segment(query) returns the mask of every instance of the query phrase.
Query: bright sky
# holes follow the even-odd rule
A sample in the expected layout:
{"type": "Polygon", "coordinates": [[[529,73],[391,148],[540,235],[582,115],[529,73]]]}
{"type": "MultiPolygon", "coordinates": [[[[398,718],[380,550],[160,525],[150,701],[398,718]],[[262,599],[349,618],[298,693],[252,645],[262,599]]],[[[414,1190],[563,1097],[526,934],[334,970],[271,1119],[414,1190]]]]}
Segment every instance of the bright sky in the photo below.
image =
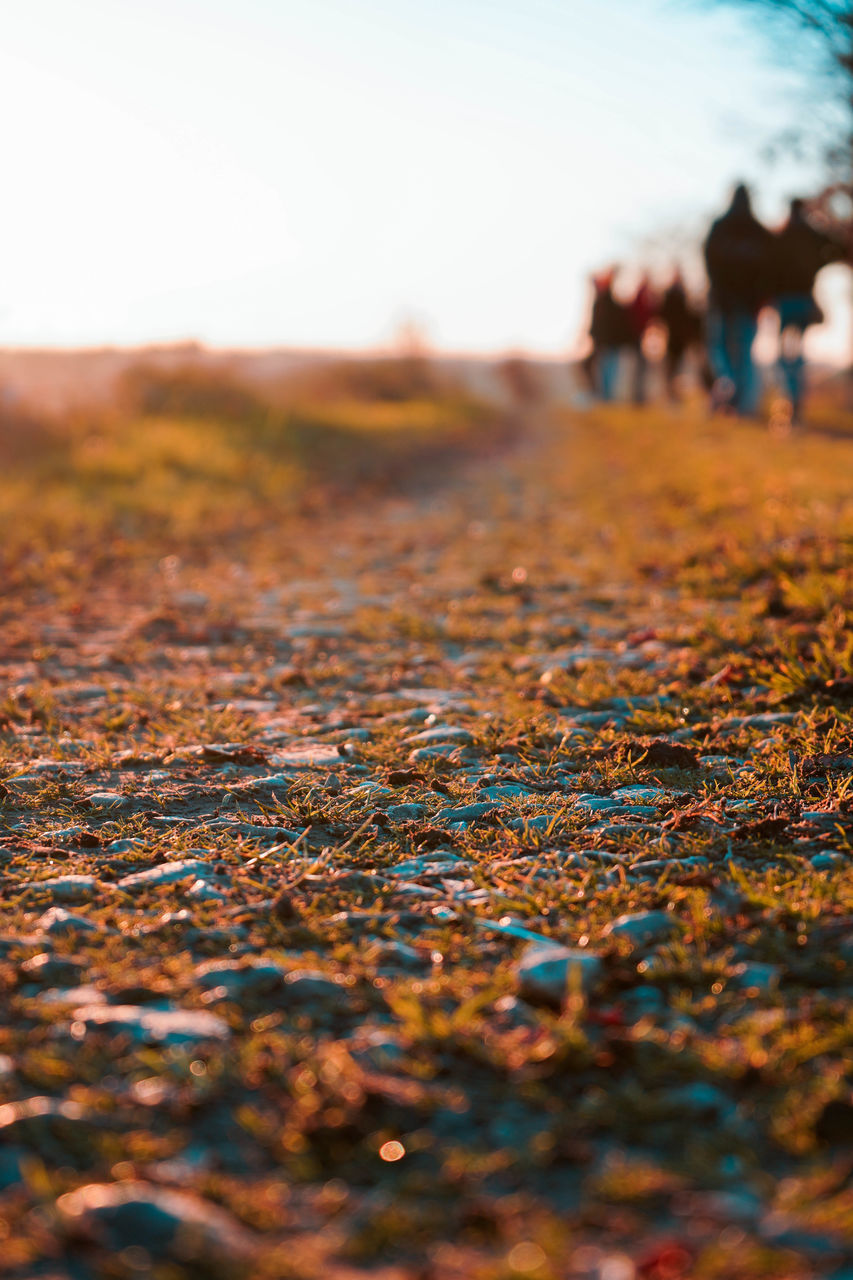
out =
{"type": "Polygon", "coordinates": [[[0,204],[0,344],[92,344],[197,338],[210,343],[360,346],[387,341],[406,318],[422,323],[432,343],[445,348],[563,350],[579,333],[589,268],[636,256],[638,241],[661,228],[702,226],[723,205],[732,178],[758,173],[761,211],[777,216],[798,175],[759,169],[754,158],[786,84],[733,19],[670,0],[73,0],[30,0],[4,7],[0,70],[3,194],[0,204]]]}

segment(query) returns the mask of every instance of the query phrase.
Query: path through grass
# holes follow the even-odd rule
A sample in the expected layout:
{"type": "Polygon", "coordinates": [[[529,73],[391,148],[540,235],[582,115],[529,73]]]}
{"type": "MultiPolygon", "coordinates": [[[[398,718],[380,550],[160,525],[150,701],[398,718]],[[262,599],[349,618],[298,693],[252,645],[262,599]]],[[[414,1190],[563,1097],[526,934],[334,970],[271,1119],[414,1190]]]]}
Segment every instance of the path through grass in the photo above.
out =
{"type": "Polygon", "coordinates": [[[233,444],[239,422],[159,418],[129,435],[103,423],[3,477],[7,546],[3,600],[0,885],[0,1255],[10,1277],[381,1277],[385,1280],[659,1280],[849,1276],[853,1258],[851,991],[853,705],[851,444],[843,435],[777,439],[756,428],[659,410],[541,414],[521,440],[467,438],[456,409],[424,490],[412,483],[419,467],[371,473],[353,498],[265,448],[233,444]]]}

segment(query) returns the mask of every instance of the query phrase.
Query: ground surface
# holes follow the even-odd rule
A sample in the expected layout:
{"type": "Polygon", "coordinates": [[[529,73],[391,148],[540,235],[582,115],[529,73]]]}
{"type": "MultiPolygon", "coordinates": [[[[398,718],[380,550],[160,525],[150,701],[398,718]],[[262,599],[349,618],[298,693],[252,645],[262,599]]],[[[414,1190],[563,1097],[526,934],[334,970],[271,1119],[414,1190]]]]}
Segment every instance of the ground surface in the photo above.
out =
{"type": "Polygon", "coordinates": [[[540,413],[471,452],[448,442],[420,488],[410,472],[345,498],[268,491],[269,458],[250,451],[241,476],[222,466],[214,498],[193,498],[200,430],[146,427],[146,456],[133,481],[143,491],[157,440],[172,442],[156,466],[163,499],[101,498],[121,469],[105,432],[78,443],[74,470],[47,475],[26,458],[6,474],[2,673],[0,897],[0,1269],[12,1277],[380,1277],[384,1280],[606,1280],[853,1276],[853,1057],[851,1053],[853,772],[850,442],[842,433],[791,438],[678,412],[582,414],[540,413]]]}

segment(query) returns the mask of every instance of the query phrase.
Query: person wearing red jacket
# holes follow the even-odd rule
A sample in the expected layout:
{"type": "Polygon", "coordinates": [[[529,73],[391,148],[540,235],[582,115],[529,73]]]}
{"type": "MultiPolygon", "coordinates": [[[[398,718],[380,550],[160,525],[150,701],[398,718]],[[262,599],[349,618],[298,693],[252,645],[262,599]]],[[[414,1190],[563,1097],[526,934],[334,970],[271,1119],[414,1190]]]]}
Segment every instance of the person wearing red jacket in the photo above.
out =
{"type": "Polygon", "coordinates": [[[648,365],[643,348],[643,341],[646,331],[657,316],[657,302],[649,279],[644,275],[634,296],[627,305],[628,339],[627,344],[633,355],[633,388],[632,397],[634,405],[643,405],[646,400],[646,382],[648,365]]]}

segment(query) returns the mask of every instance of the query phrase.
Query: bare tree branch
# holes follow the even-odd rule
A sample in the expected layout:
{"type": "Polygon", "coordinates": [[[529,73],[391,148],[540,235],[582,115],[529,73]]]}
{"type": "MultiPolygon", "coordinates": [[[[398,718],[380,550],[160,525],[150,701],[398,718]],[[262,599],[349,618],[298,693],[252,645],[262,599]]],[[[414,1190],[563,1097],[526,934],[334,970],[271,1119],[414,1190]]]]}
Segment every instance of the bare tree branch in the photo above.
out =
{"type": "Polygon", "coordinates": [[[767,153],[809,154],[822,161],[827,171],[827,181],[846,184],[848,191],[853,192],[853,3],[849,0],[696,0],[705,9],[726,9],[743,12],[759,29],[761,37],[774,46],[776,60],[798,73],[811,92],[812,109],[807,115],[801,114],[768,143],[767,153]]]}

